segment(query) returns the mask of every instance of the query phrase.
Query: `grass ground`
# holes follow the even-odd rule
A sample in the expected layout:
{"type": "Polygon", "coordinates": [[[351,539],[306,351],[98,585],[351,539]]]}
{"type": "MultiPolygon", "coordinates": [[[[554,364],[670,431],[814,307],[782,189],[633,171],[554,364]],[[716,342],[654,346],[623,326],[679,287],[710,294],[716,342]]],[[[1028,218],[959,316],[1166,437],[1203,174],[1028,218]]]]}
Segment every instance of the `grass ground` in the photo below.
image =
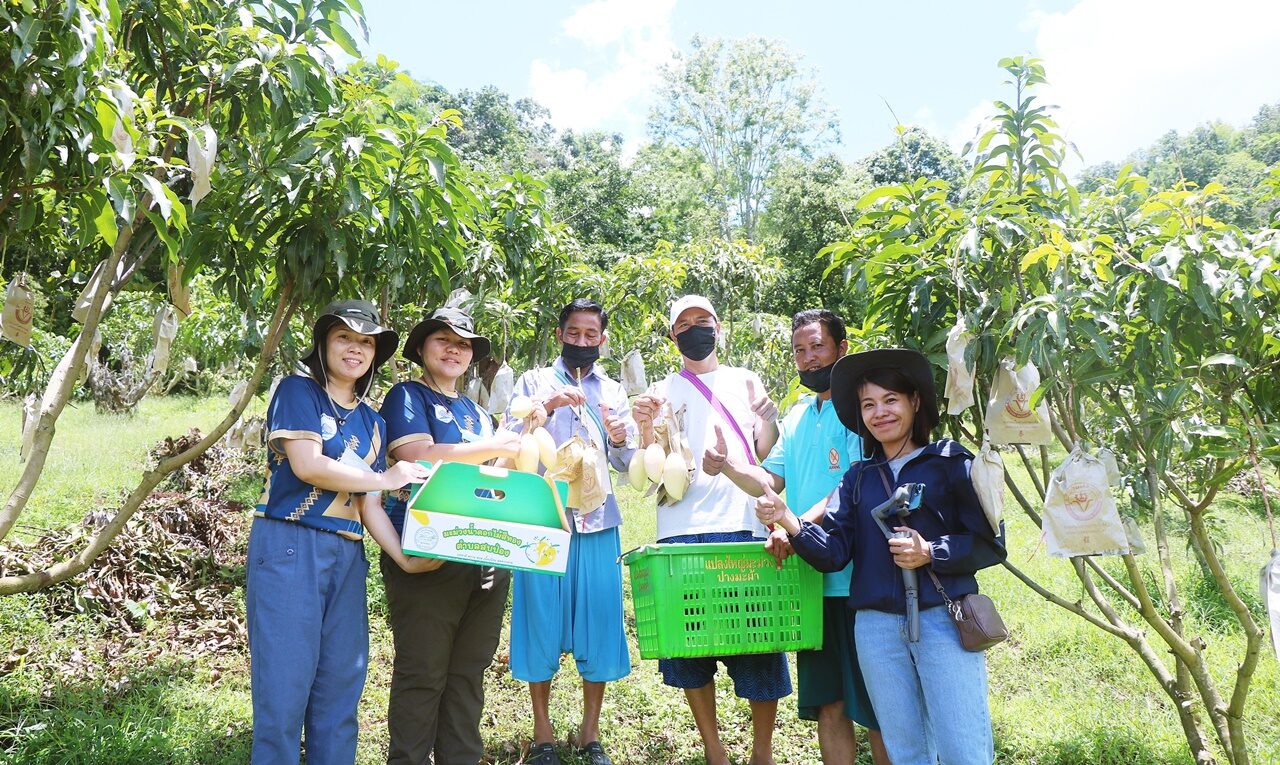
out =
{"type": "MultiPolygon", "coordinates": [[[[209,657],[157,653],[146,636],[122,640],[88,616],[49,624],[36,594],[0,598],[0,763],[245,763],[251,727],[246,653],[241,651],[209,657]]],[[[1012,640],[988,653],[998,763],[1025,765],[1168,765],[1189,763],[1175,714],[1143,666],[1126,646],[1037,597],[1001,568],[981,573],[982,588],[995,599],[1012,631],[1012,640]]],[[[76,522],[87,509],[110,503],[120,489],[137,480],[147,448],[161,437],[215,424],[226,402],[218,399],[150,399],[136,417],[101,417],[86,405],[64,415],[43,483],[24,518],[24,531],[35,531],[76,522]]],[[[619,763],[701,763],[700,746],[681,693],[662,686],[653,661],[641,661],[633,645],[633,675],[608,690],[602,721],[604,741],[619,763]]],[[[361,706],[360,764],[380,762],[386,747],[385,712],[392,654],[380,578],[368,580],[372,625],[369,679],[361,706]]],[[[531,732],[526,690],[497,663],[487,677],[488,696],[482,731],[494,762],[514,763],[531,732]]],[[[1234,670],[1245,642],[1217,595],[1200,580],[1186,549],[1174,550],[1182,592],[1202,593],[1189,617],[1193,629],[1205,637],[1216,676],[1226,679],[1234,670]]],[[[1256,605],[1257,571],[1270,547],[1259,503],[1227,497],[1216,508],[1231,575],[1256,605]]],[[[1280,666],[1268,653],[1254,676],[1247,725],[1258,764],[1280,762],[1280,666]]],[[[1046,556],[1030,519],[1011,512],[1008,522],[1012,561],[1071,600],[1083,596],[1066,562],[1046,556]]],[[[819,762],[814,725],[796,720],[794,695],[781,703],[776,741],[778,762],[819,762]]],[[[750,727],[746,704],[733,697],[725,677],[720,677],[721,726],[734,759],[745,760],[750,727]]],[[[18,409],[9,402],[0,404],[0,493],[6,493],[17,479],[18,409]]],[[[625,549],[654,539],[651,505],[629,489],[622,489],[625,549]]],[[[565,737],[578,719],[579,692],[570,660],[551,697],[558,735],[565,737]]],[[[249,482],[231,489],[241,500],[251,500],[257,488],[249,482]]],[[[1159,577],[1151,555],[1140,559],[1149,577],[1159,577]]],[[[1112,572],[1123,573],[1117,561],[1106,561],[1112,572]]],[[[151,629],[165,630],[163,614],[151,629]]]]}

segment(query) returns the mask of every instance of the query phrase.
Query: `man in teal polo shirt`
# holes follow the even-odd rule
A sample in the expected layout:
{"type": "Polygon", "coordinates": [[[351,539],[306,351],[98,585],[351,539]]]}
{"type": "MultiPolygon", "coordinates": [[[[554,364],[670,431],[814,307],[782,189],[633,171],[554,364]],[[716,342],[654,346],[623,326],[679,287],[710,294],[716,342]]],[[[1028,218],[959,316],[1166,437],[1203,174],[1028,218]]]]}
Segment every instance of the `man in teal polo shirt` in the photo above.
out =
{"type": "MultiPolygon", "coordinates": [[[[830,400],[830,374],[834,363],[848,351],[844,321],[827,309],[811,309],[795,314],[792,323],[793,354],[802,384],[816,394],[802,399],[789,412],[781,424],[779,439],[760,467],[727,458],[724,437],[717,427],[717,442],[703,454],[703,471],[709,474],[721,472],[750,495],[762,496],[766,484],[779,493],[786,487],[790,506],[811,509],[803,518],[821,524],[826,497],[835,489],[852,461],[862,459],[861,439],[842,425],[830,400]]],[[[889,764],[857,661],[853,638],[853,612],[847,606],[852,564],[842,571],[824,575],[824,639],[822,649],[797,653],[800,718],[818,721],[819,742],[824,765],[852,765],[858,748],[852,720],[867,727],[874,761],[879,765],[889,764]]],[[[770,540],[770,548],[787,546],[785,531],[778,529],[770,540]]]]}

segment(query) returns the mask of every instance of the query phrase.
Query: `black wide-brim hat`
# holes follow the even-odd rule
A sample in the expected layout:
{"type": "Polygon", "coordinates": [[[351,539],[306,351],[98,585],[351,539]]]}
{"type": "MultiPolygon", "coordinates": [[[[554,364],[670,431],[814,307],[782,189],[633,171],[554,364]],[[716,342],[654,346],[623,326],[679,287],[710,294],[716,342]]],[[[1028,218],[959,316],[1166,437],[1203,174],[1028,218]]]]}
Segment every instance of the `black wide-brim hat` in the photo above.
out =
{"type": "Polygon", "coordinates": [[[374,336],[376,341],[374,360],[369,370],[374,373],[379,367],[393,356],[399,343],[398,333],[379,324],[378,312],[373,303],[361,300],[344,300],[330,303],[314,321],[312,335],[312,347],[300,361],[310,367],[320,359],[320,353],[331,327],[340,322],[352,330],[361,334],[374,336]]]}
{"type": "Polygon", "coordinates": [[[892,369],[901,373],[916,387],[920,400],[920,409],[917,416],[925,417],[930,430],[938,425],[940,420],[936,391],[931,364],[923,354],[915,350],[900,348],[872,350],[844,356],[836,362],[831,375],[831,399],[841,422],[848,429],[856,433],[864,433],[859,395],[862,380],[870,372],[880,369],[892,369]]]}
{"type": "Polygon", "coordinates": [[[402,352],[404,358],[421,366],[425,366],[421,354],[422,344],[431,333],[443,328],[448,328],[461,337],[472,340],[472,364],[490,355],[491,343],[488,338],[474,332],[474,325],[471,316],[460,309],[445,307],[436,310],[427,318],[415,325],[409,333],[402,352]]]}

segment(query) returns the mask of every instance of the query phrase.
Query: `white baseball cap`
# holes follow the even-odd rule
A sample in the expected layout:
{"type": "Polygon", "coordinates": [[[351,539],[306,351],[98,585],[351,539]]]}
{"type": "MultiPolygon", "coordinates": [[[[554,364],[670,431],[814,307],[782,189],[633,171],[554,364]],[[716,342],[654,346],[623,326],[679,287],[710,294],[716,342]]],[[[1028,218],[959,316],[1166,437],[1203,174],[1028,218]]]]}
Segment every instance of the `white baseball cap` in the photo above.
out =
{"type": "Polygon", "coordinates": [[[685,311],[691,308],[700,308],[706,311],[718,322],[718,315],[708,298],[698,295],[686,295],[677,299],[671,306],[668,327],[673,328],[680,315],[685,311]]]}

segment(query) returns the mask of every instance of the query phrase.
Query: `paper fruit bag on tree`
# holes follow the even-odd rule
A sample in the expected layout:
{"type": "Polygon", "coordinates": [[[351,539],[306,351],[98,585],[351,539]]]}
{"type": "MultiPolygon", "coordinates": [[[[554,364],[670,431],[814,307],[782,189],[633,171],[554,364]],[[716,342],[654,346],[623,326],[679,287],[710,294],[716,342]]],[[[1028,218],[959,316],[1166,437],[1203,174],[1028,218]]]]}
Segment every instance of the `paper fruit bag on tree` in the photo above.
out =
{"type": "Polygon", "coordinates": [[[960,318],[949,332],[946,344],[948,360],[948,372],[944,395],[948,403],[947,413],[951,415],[959,415],[975,403],[974,394],[975,371],[965,362],[966,349],[974,336],[967,329],[964,319],[960,318]]]}
{"type": "Polygon", "coordinates": [[[1280,550],[1273,550],[1269,561],[1260,571],[1261,595],[1266,608],[1270,627],[1273,649],[1277,658],[1280,658],[1280,550]]]}
{"type": "Polygon", "coordinates": [[[18,272],[6,287],[2,318],[0,316],[0,332],[6,338],[23,347],[30,347],[33,322],[33,296],[26,282],[26,275],[18,272]]]}
{"type": "Polygon", "coordinates": [[[1003,462],[998,452],[991,447],[990,443],[985,442],[973,463],[970,472],[970,478],[985,515],[994,533],[1000,534],[1000,524],[1003,514],[1005,483],[1003,462]]]}
{"type": "MultiPolygon", "coordinates": [[[[77,299],[76,304],[72,312],[72,317],[76,322],[84,323],[92,302],[92,297],[104,275],[105,260],[98,263],[77,299]]],[[[112,293],[108,291],[102,307],[102,313],[105,314],[112,302],[112,293]]],[[[115,278],[117,281],[124,276],[125,264],[122,258],[117,270],[115,278]]]]}
{"type": "Polygon", "coordinates": [[[646,372],[643,360],[638,349],[633,349],[625,355],[622,361],[622,383],[628,397],[644,394],[648,387],[646,372]]]}
{"type": "Polygon", "coordinates": [[[986,414],[985,424],[992,444],[1016,444],[1047,445],[1053,440],[1047,404],[1043,399],[1033,410],[1030,406],[1030,398],[1041,382],[1040,375],[1034,365],[1028,364],[1020,369],[1014,369],[1014,359],[1004,359],[997,372],[986,414]]]}
{"type": "Polygon", "coordinates": [[[156,314],[153,329],[153,350],[150,356],[150,367],[153,372],[162,375],[167,371],[169,364],[171,347],[178,328],[178,318],[177,311],[172,305],[161,305],[156,314]]]}
{"type": "Polygon", "coordinates": [[[1043,521],[1043,530],[1049,554],[1058,557],[1122,554],[1131,552],[1124,527],[1110,490],[1106,467],[1099,458],[1086,454],[1078,444],[1062,464],[1051,475],[1046,494],[1043,521]]]}
{"type": "Polygon", "coordinates": [[[489,412],[500,413],[505,412],[508,407],[514,386],[514,377],[512,368],[504,361],[495,376],[489,388],[489,395],[485,407],[489,412]]]}

